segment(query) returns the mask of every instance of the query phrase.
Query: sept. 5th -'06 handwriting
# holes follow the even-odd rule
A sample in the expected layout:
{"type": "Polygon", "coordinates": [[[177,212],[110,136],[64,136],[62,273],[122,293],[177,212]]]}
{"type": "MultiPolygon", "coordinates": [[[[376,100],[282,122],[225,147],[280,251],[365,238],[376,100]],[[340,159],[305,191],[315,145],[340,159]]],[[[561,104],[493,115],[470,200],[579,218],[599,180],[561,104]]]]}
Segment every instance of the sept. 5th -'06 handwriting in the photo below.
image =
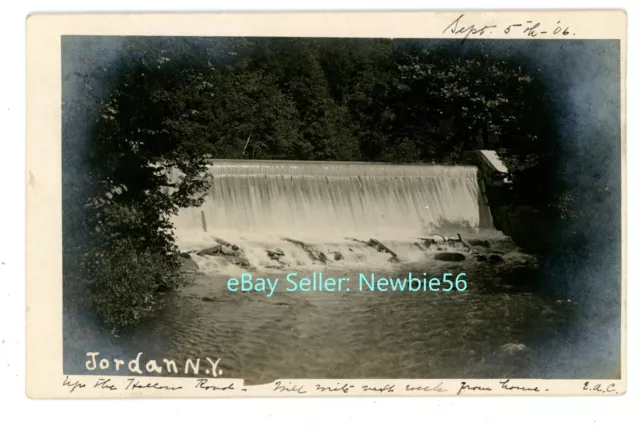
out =
{"type": "Polygon", "coordinates": [[[560,20],[555,20],[548,22],[543,22],[528,20],[497,25],[484,25],[466,18],[463,13],[443,29],[442,34],[449,34],[462,37],[462,43],[471,36],[500,36],[511,37],[520,35],[526,38],[534,38],[548,36],[555,38],[574,36],[575,34],[568,25],[563,24],[560,20]]]}

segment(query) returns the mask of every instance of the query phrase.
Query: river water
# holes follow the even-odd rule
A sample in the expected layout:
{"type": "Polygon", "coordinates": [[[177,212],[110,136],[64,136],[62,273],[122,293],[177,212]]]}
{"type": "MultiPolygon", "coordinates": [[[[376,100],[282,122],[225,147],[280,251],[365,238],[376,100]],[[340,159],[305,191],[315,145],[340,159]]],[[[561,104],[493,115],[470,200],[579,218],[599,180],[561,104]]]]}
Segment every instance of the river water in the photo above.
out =
{"type": "MultiPolygon", "coordinates": [[[[148,355],[184,361],[189,358],[219,357],[226,376],[242,378],[251,383],[270,382],[278,378],[482,378],[507,377],[518,378],[542,376],[549,360],[546,354],[551,347],[565,340],[576,303],[546,299],[531,291],[518,291],[512,274],[514,266],[497,266],[474,262],[459,263],[433,262],[428,270],[429,277],[442,277],[441,272],[465,272],[468,286],[464,292],[399,292],[359,291],[353,276],[351,292],[286,292],[283,274],[271,298],[256,292],[231,292],[225,287],[228,276],[196,275],[193,285],[167,295],[167,307],[128,339],[148,355]]],[[[405,266],[402,272],[377,271],[397,279],[407,273],[405,266]]],[[[341,277],[345,272],[325,270],[323,274],[341,277]]],[[[527,281],[521,276],[520,285],[527,281]]]]}
{"type": "Polygon", "coordinates": [[[165,309],[119,343],[125,349],[143,349],[148,358],[170,359],[221,358],[220,366],[228,377],[242,378],[249,383],[270,382],[278,378],[516,378],[545,377],[550,349],[566,340],[577,304],[539,296],[536,260],[518,251],[508,238],[492,228],[491,213],[480,190],[475,167],[355,164],[311,162],[259,162],[221,161],[212,166],[212,184],[203,206],[184,210],[174,219],[178,244],[199,265],[190,285],[165,295],[165,309]],[[411,272],[442,278],[443,273],[466,274],[467,289],[463,292],[400,292],[360,291],[357,286],[358,273],[373,273],[399,279],[411,272]],[[286,292],[284,277],[289,271],[304,275],[319,271],[327,276],[350,277],[350,292],[286,292]],[[232,292],[226,286],[227,279],[251,271],[254,276],[279,277],[281,285],[271,297],[259,292],[232,292]],[[235,247],[236,255],[196,255],[198,251],[223,242],[235,247]],[[464,245],[451,249],[443,240],[461,233],[466,240],[479,240],[472,254],[464,245]],[[435,260],[435,254],[449,251],[462,253],[466,260],[453,262],[435,260]],[[386,251],[366,244],[374,238],[396,255],[397,261],[386,251]],[[500,255],[499,261],[476,260],[479,253],[500,255]],[[308,248],[328,256],[328,262],[311,258],[308,248]],[[430,246],[419,245],[425,237],[434,241],[430,246]],[[283,255],[275,260],[269,254],[275,251],[283,255]]]}

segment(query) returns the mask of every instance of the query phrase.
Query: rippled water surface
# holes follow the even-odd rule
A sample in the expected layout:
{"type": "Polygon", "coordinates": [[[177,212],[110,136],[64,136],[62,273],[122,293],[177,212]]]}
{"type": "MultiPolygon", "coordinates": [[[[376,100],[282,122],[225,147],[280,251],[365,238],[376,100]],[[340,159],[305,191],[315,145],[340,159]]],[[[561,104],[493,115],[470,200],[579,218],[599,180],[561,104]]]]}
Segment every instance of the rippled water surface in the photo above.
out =
{"type": "MultiPolygon", "coordinates": [[[[431,262],[429,276],[438,276],[445,272],[467,273],[468,289],[460,293],[358,291],[354,277],[351,292],[286,292],[283,277],[275,294],[231,292],[226,289],[226,276],[197,274],[193,285],[168,295],[165,310],[130,337],[122,339],[122,345],[144,350],[147,355],[184,361],[188,358],[220,357],[225,376],[243,378],[250,383],[270,382],[278,378],[439,378],[536,377],[543,369],[545,351],[554,341],[561,340],[576,304],[571,302],[550,300],[522,290],[527,274],[521,275],[520,284],[514,284],[513,266],[471,262],[457,263],[431,262]]],[[[400,278],[407,273],[403,271],[379,273],[400,278]]],[[[342,276],[348,272],[325,271],[325,275],[342,276]]]]}

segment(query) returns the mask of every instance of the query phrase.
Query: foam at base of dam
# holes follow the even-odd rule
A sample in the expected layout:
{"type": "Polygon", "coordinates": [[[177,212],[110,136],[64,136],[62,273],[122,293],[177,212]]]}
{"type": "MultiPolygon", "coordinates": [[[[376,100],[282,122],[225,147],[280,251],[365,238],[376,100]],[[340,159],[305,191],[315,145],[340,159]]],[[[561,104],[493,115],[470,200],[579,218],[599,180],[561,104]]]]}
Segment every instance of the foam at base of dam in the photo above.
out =
{"type": "Polygon", "coordinates": [[[354,242],[345,239],[367,240],[374,238],[402,252],[403,244],[414,242],[418,236],[450,230],[467,232],[493,229],[490,211],[480,191],[476,166],[402,165],[344,162],[279,161],[224,161],[213,161],[209,171],[211,180],[203,206],[184,209],[173,219],[178,245],[186,251],[196,250],[215,243],[217,237],[241,246],[247,256],[253,252],[262,254],[269,248],[287,246],[290,254],[300,253],[300,259],[292,261],[299,264],[305,251],[282,239],[288,238],[323,247],[327,251],[344,252],[345,263],[350,256],[356,261],[368,256],[354,252],[354,242]]]}

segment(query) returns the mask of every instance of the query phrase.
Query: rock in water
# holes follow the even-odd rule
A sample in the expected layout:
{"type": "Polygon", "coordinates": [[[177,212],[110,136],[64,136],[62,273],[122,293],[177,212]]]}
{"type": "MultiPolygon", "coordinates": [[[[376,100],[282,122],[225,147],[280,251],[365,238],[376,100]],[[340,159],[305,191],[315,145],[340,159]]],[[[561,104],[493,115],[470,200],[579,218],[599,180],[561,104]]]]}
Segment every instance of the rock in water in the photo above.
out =
{"type": "Polygon", "coordinates": [[[223,246],[220,250],[221,253],[228,256],[238,256],[242,254],[239,251],[235,250],[230,247],[228,247],[223,246]]]}
{"type": "Polygon", "coordinates": [[[391,255],[392,256],[391,260],[397,261],[398,259],[398,255],[381,242],[373,238],[368,241],[367,245],[371,246],[371,247],[376,249],[379,252],[385,252],[391,255]]]}
{"type": "Polygon", "coordinates": [[[328,260],[326,255],[322,252],[316,251],[315,253],[314,251],[316,259],[326,264],[327,260],[328,260]]]}
{"type": "Polygon", "coordinates": [[[319,261],[326,264],[327,258],[325,254],[321,252],[316,250],[311,246],[301,241],[296,240],[288,238],[283,238],[284,241],[290,242],[302,248],[309,256],[313,261],[319,261]]]}
{"type": "Polygon", "coordinates": [[[450,252],[441,252],[443,253],[439,253],[435,254],[434,258],[437,260],[446,261],[461,261],[465,260],[465,256],[463,254],[450,252]]]}
{"type": "Polygon", "coordinates": [[[231,263],[237,266],[245,268],[249,268],[250,266],[249,260],[243,257],[237,257],[230,260],[231,263]]]}
{"type": "Polygon", "coordinates": [[[197,255],[204,256],[214,256],[220,254],[222,247],[221,245],[217,245],[212,247],[201,250],[197,252],[197,255]]]}
{"type": "Polygon", "coordinates": [[[215,302],[216,300],[215,298],[205,297],[204,298],[203,296],[202,301],[209,302],[215,302]]]}
{"type": "Polygon", "coordinates": [[[468,239],[468,243],[473,246],[479,246],[487,248],[490,248],[490,243],[488,240],[474,239],[468,239]]]}
{"type": "Polygon", "coordinates": [[[273,249],[267,250],[267,255],[273,260],[279,260],[279,258],[284,256],[285,255],[284,251],[278,248],[273,249]]]}
{"type": "Polygon", "coordinates": [[[334,257],[334,261],[338,261],[343,259],[343,257],[341,253],[337,251],[333,253],[334,257]]]}

